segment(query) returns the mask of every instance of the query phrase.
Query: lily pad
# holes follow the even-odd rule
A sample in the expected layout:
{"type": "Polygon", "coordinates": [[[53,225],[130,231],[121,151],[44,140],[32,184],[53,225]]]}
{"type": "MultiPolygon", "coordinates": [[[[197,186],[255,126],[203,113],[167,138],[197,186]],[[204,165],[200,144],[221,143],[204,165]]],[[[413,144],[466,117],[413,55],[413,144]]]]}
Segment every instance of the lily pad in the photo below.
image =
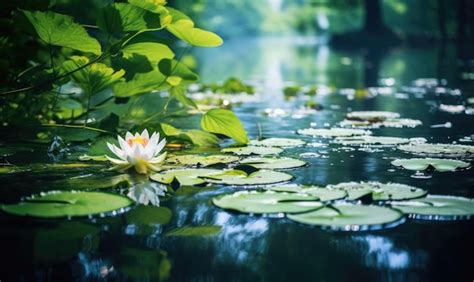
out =
{"type": "Polygon", "coordinates": [[[408,201],[395,202],[391,202],[391,204],[394,208],[398,209],[416,219],[429,220],[447,220],[470,219],[474,214],[474,200],[469,198],[437,195],[428,195],[427,197],[408,201]]]}
{"type": "Polygon", "coordinates": [[[253,146],[274,147],[289,148],[301,146],[305,144],[306,144],[306,142],[300,139],[288,138],[265,138],[267,139],[259,140],[253,140],[248,143],[253,146]]]}
{"type": "Polygon", "coordinates": [[[430,168],[434,169],[441,172],[454,171],[459,168],[464,168],[469,167],[470,163],[457,160],[450,159],[428,158],[413,158],[411,159],[398,159],[391,162],[392,165],[396,166],[400,166],[406,169],[411,170],[419,171],[426,170],[430,168]]]}
{"type": "Polygon", "coordinates": [[[72,190],[95,189],[118,188],[126,187],[130,187],[132,182],[131,177],[127,174],[121,174],[119,175],[109,176],[105,176],[89,175],[76,177],[72,178],[62,181],[57,181],[52,183],[53,189],[64,190],[72,190]]]}
{"type": "Polygon", "coordinates": [[[175,156],[167,157],[166,164],[187,166],[191,166],[206,167],[211,165],[220,164],[226,164],[238,161],[240,158],[236,156],[226,155],[211,155],[207,156],[193,155],[179,155],[175,156]]]}
{"type": "Polygon", "coordinates": [[[340,123],[340,126],[345,127],[352,127],[369,128],[392,127],[394,128],[411,127],[411,128],[422,125],[422,122],[419,120],[411,119],[407,119],[388,119],[381,121],[374,121],[376,122],[361,120],[354,120],[346,119],[340,123]]]}
{"type": "Polygon", "coordinates": [[[386,207],[367,205],[340,204],[322,208],[311,212],[298,214],[289,214],[288,218],[294,221],[307,224],[327,227],[334,230],[351,231],[374,230],[397,225],[403,222],[403,214],[400,212],[390,208],[386,207]]]}
{"type": "Polygon", "coordinates": [[[204,176],[205,180],[210,183],[222,184],[231,185],[242,185],[246,186],[257,185],[266,185],[276,183],[285,182],[290,180],[294,177],[287,173],[269,170],[259,170],[249,174],[243,171],[235,169],[237,170],[226,170],[218,174],[208,175],[204,176]]]}
{"type": "Polygon", "coordinates": [[[389,119],[393,119],[398,118],[401,116],[399,114],[395,112],[381,111],[355,111],[351,112],[346,115],[347,119],[354,120],[365,121],[374,122],[379,121],[383,121],[389,119]]]}
{"type": "Polygon", "coordinates": [[[249,146],[244,146],[246,147],[231,147],[222,149],[221,152],[226,153],[232,153],[236,155],[275,155],[280,153],[283,152],[283,149],[274,147],[249,146]]]}
{"type": "Polygon", "coordinates": [[[244,159],[239,162],[242,164],[248,164],[260,169],[287,169],[299,167],[306,165],[306,162],[297,159],[285,157],[278,158],[260,157],[250,157],[244,159]]]}
{"type": "Polygon", "coordinates": [[[323,204],[319,202],[317,197],[312,196],[305,194],[291,193],[268,191],[263,192],[255,191],[240,191],[235,193],[217,197],[212,200],[213,204],[221,208],[233,210],[246,213],[258,214],[277,213],[285,213],[306,212],[322,206],[323,204]]]}
{"type": "Polygon", "coordinates": [[[370,135],[371,131],[359,129],[337,128],[323,129],[325,128],[305,128],[307,129],[303,129],[297,130],[297,133],[303,135],[307,135],[315,137],[315,136],[324,137],[338,137],[355,136],[370,135]]]}
{"type": "Polygon", "coordinates": [[[314,186],[307,186],[289,185],[280,186],[272,187],[268,188],[270,190],[280,192],[298,193],[305,194],[312,196],[317,197],[319,201],[331,201],[341,199],[347,197],[347,192],[343,190],[334,189],[330,189],[314,186]]]}
{"type": "Polygon", "coordinates": [[[166,233],[165,232],[165,236],[198,236],[209,236],[216,235],[220,232],[222,228],[221,226],[213,225],[210,225],[206,226],[185,226],[176,228],[171,230],[166,233]]]}
{"type": "Polygon", "coordinates": [[[124,196],[116,194],[95,192],[50,192],[42,195],[30,197],[26,201],[11,205],[3,205],[0,207],[3,211],[14,215],[23,216],[28,216],[44,218],[57,218],[64,217],[85,216],[105,213],[122,209],[131,205],[135,202],[124,196]]]}
{"type": "Polygon", "coordinates": [[[170,184],[173,186],[190,186],[203,185],[207,182],[203,178],[204,176],[213,175],[221,173],[221,170],[211,169],[179,169],[175,170],[171,170],[161,173],[152,174],[150,177],[151,180],[164,184],[170,184]]]}
{"type": "Polygon", "coordinates": [[[413,144],[411,145],[403,145],[398,147],[398,149],[415,154],[420,155],[446,156],[457,157],[468,157],[474,154],[474,146],[467,145],[451,144],[413,144]]]}
{"type": "Polygon", "coordinates": [[[402,138],[398,137],[376,136],[357,136],[355,137],[339,137],[334,140],[334,142],[339,144],[346,145],[394,145],[405,144],[413,142],[423,142],[427,141],[423,138],[402,138]]]}
{"type": "Polygon", "coordinates": [[[427,193],[427,191],[419,188],[402,184],[394,183],[366,182],[346,182],[344,183],[340,183],[336,185],[329,185],[328,188],[335,189],[342,189],[348,193],[347,200],[356,200],[369,195],[371,196],[371,200],[375,201],[404,200],[418,198],[425,196],[427,193]]]}
{"type": "Polygon", "coordinates": [[[172,214],[171,210],[165,207],[159,207],[139,205],[137,207],[130,211],[125,214],[125,218],[128,224],[143,225],[153,226],[154,225],[162,225],[167,224],[171,220],[172,214]]]}

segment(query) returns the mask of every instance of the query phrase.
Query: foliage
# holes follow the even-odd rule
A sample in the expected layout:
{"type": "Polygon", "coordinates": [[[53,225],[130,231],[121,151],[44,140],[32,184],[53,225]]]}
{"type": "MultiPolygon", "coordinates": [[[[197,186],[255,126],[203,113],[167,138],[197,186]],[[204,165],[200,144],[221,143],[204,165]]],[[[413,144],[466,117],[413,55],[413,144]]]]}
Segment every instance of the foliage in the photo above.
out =
{"type": "MultiPolygon", "coordinates": [[[[166,1],[144,1],[130,0],[126,2],[107,4],[101,7],[90,7],[97,10],[93,18],[89,12],[86,19],[96,25],[80,23],[85,17],[66,15],[63,10],[75,15],[72,7],[54,1],[39,9],[20,3],[16,6],[12,5],[12,20],[18,18],[24,23],[23,31],[34,35],[40,40],[35,49],[36,54],[30,54],[31,67],[21,72],[22,79],[14,78],[2,87],[1,99],[2,123],[11,126],[30,124],[46,124],[60,129],[41,133],[44,139],[57,135],[70,136],[72,130],[83,130],[70,141],[88,140],[112,132],[132,129],[139,124],[156,127],[168,118],[179,114],[182,108],[192,107],[197,109],[196,103],[187,96],[187,85],[198,80],[198,75],[176,59],[173,36],[192,46],[211,47],[220,46],[224,42],[217,34],[196,27],[192,19],[183,13],[166,5],[166,1]],[[149,93],[154,94],[146,99],[162,101],[156,109],[139,108],[141,96],[149,93]],[[117,119],[115,124],[101,122],[113,113],[117,119]],[[36,105],[23,112],[23,104],[32,102],[36,105]],[[92,131],[92,135],[85,132],[92,131]]],[[[247,143],[246,134],[237,117],[229,112],[215,114],[211,112],[204,114],[206,132],[195,129],[170,134],[195,145],[215,146],[219,139],[210,133],[221,134],[224,129],[219,126],[207,126],[210,120],[226,120],[224,126],[238,130],[234,132],[227,132],[223,135],[233,138],[240,143],[247,143]]],[[[40,130],[31,132],[34,139],[40,130]]],[[[6,42],[14,39],[7,37],[6,42]]]]}

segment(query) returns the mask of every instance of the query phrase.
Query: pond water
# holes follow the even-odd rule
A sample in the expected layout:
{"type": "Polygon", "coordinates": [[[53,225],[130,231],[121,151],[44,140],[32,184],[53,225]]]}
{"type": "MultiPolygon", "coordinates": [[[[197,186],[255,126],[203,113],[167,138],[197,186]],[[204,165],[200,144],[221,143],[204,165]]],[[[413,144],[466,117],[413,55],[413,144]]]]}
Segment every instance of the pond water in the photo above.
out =
{"type": "MultiPolygon", "coordinates": [[[[473,279],[472,268],[474,261],[473,220],[444,222],[410,220],[396,227],[375,231],[353,232],[336,232],[297,223],[285,218],[273,218],[228,212],[212,205],[211,198],[240,189],[235,187],[211,186],[203,188],[183,189],[171,197],[161,198],[161,206],[171,209],[171,221],[165,225],[143,226],[131,224],[126,213],[112,217],[51,221],[26,220],[0,214],[1,231],[0,236],[1,254],[0,281],[87,281],[104,279],[126,281],[158,281],[168,278],[173,281],[329,281],[365,280],[370,281],[469,281],[473,279]],[[182,226],[221,226],[220,231],[211,236],[164,236],[166,232],[182,226]]],[[[402,48],[391,50],[334,50],[329,47],[315,45],[303,39],[290,43],[274,39],[230,42],[220,48],[192,51],[199,62],[201,78],[207,82],[223,80],[232,75],[257,84],[260,95],[256,101],[235,106],[234,110],[241,119],[251,138],[257,138],[260,126],[262,137],[279,137],[300,138],[308,142],[307,146],[285,150],[281,155],[297,158],[306,153],[307,166],[287,171],[294,176],[293,183],[317,185],[321,186],[350,181],[373,181],[402,183],[425,189],[434,194],[474,197],[474,175],[471,169],[452,172],[434,172],[425,177],[412,177],[416,172],[394,167],[390,163],[393,159],[412,156],[393,147],[351,147],[331,144],[329,139],[296,135],[295,130],[303,128],[336,126],[349,111],[365,111],[369,110],[398,112],[402,117],[421,120],[424,125],[413,128],[386,128],[372,129],[374,135],[404,137],[424,137],[431,143],[459,143],[472,145],[474,115],[466,113],[454,114],[439,110],[439,104],[466,104],[466,98],[474,96],[472,90],[473,81],[462,80],[462,72],[469,72],[469,61],[456,59],[456,49],[452,46],[420,49],[402,48]],[[291,111],[303,105],[307,97],[285,99],[281,89],[290,83],[326,85],[338,93],[316,96],[315,100],[325,109],[309,115],[292,114],[281,116],[264,114],[265,110],[291,111]],[[393,86],[392,93],[367,98],[367,92],[356,89],[377,86],[393,86]],[[440,87],[413,88],[413,81],[420,78],[437,78],[440,87]],[[434,126],[448,123],[452,126],[434,126]]],[[[2,203],[12,203],[33,193],[50,190],[56,181],[81,175],[100,174],[92,168],[0,175],[2,203]]],[[[50,162],[44,146],[35,145],[32,152],[20,152],[2,159],[15,164],[50,162]]],[[[199,122],[197,118],[191,121],[176,119],[175,124],[188,127],[199,122]]]]}

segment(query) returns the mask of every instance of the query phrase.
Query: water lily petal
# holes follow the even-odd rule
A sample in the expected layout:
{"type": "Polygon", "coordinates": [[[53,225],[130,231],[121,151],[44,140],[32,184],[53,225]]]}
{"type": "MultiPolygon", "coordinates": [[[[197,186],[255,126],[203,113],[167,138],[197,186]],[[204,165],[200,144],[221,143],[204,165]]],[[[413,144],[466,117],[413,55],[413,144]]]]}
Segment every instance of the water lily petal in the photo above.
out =
{"type": "Polygon", "coordinates": [[[107,142],[108,143],[106,143],[108,147],[115,155],[121,159],[125,160],[125,155],[123,151],[116,146],[107,142]]]}
{"type": "Polygon", "coordinates": [[[125,139],[127,142],[128,143],[130,139],[134,138],[134,136],[129,132],[127,132],[125,138],[125,139]]]}
{"type": "Polygon", "coordinates": [[[118,140],[121,150],[125,153],[123,154],[128,155],[132,153],[131,147],[130,146],[122,137],[118,136],[118,140]]]}
{"type": "Polygon", "coordinates": [[[110,157],[106,155],[106,158],[111,162],[118,165],[124,165],[128,164],[128,162],[124,160],[121,160],[110,157]]]}
{"type": "Polygon", "coordinates": [[[148,161],[149,163],[153,164],[157,164],[163,162],[165,160],[167,153],[168,152],[165,152],[159,156],[152,159],[148,161]]]}
{"type": "Polygon", "coordinates": [[[147,130],[148,129],[144,129],[142,133],[141,132],[141,137],[144,139],[149,140],[149,134],[147,130]]]}
{"type": "Polygon", "coordinates": [[[166,139],[162,139],[162,141],[156,146],[155,151],[153,155],[155,156],[162,151],[162,150],[166,144],[166,139]]]}

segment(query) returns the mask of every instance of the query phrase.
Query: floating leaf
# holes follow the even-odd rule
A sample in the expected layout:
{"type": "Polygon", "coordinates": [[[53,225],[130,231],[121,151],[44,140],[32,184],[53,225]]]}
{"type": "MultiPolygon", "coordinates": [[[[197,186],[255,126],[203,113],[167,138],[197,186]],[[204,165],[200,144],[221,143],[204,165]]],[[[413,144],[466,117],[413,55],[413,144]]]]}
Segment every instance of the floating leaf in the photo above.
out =
{"type": "Polygon", "coordinates": [[[327,227],[334,230],[349,231],[373,230],[395,225],[401,223],[403,218],[403,214],[393,209],[379,206],[370,206],[343,204],[338,204],[331,206],[322,208],[318,210],[306,213],[296,214],[289,214],[288,218],[294,221],[307,224],[327,227]]]}
{"type": "Polygon", "coordinates": [[[222,227],[220,226],[212,225],[208,225],[210,226],[185,226],[176,228],[171,230],[166,233],[165,232],[165,236],[209,236],[216,235],[221,231],[222,227]]]}
{"type": "Polygon", "coordinates": [[[127,224],[144,225],[152,226],[155,225],[163,225],[167,224],[171,220],[172,214],[171,210],[165,207],[158,207],[140,205],[125,214],[125,219],[126,217],[127,224]]]}
{"type": "Polygon", "coordinates": [[[307,143],[300,139],[288,138],[265,138],[267,139],[259,140],[251,140],[248,145],[254,146],[275,147],[289,148],[301,146],[307,143]]]}
{"type": "Polygon", "coordinates": [[[437,195],[428,195],[427,197],[408,201],[394,202],[389,202],[393,207],[407,214],[410,214],[410,217],[417,219],[428,220],[446,220],[469,219],[474,215],[474,200],[469,198],[437,195]]]}
{"type": "Polygon", "coordinates": [[[387,119],[382,121],[378,121],[374,122],[361,120],[352,120],[346,119],[340,123],[340,126],[345,127],[355,127],[368,128],[391,127],[398,128],[407,127],[411,127],[411,128],[422,125],[422,122],[419,120],[411,119],[407,119],[387,119]]]}
{"type": "Polygon", "coordinates": [[[247,134],[243,126],[238,118],[232,111],[224,109],[211,109],[205,113],[201,120],[201,126],[203,130],[213,133],[217,134],[221,134],[234,139],[237,143],[242,144],[246,144],[248,140],[247,134]]]}
{"type": "Polygon", "coordinates": [[[206,183],[203,177],[220,173],[220,170],[212,169],[178,169],[176,170],[170,170],[163,173],[157,173],[150,176],[151,180],[164,184],[170,184],[173,186],[173,182],[177,182],[175,186],[189,186],[202,185],[206,183]]]}
{"type": "Polygon", "coordinates": [[[383,121],[389,119],[395,119],[400,117],[399,113],[384,111],[352,111],[354,112],[347,113],[346,117],[351,120],[355,120],[364,121],[374,122],[383,121]]]}
{"type": "Polygon", "coordinates": [[[323,188],[315,186],[309,186],[288,185],[280,186],[266,188],[269,190],[280,192],[298,193],[302,194],[306,194],[312,196],[317,197],[319,201],[331,201],[340,199],[344,198],[348,195],[344,190],[332,189],[323,188]]]}
{"type": "Polygon", "coordinates": [[[424,197],[427,193],[427,191],[419,188],[402,184],[394,183],[366,182],[346,182],[335,185],[329,185],[328,188],[333,189],[342,189],[348,193],[348,200],[355,200],[367,195],[371,195],[372,200],[376,201],[399,200],[403,200],[424,197]]]}
{"type": "Polygon", "coordinates": [[[70,178],[66,180],[62,181],[53,182],[52,185],[55,189],[62,190],[69,190],[98,189],[115,188],[119,188],[127,187],[131,186],[131,180],[129,174],[119,174],[121,175],[107,176],[89,175],[70,178]]]}
{"type": "Polygon", "coordinates": [[[322,202],[318,202],[318,198],[305,194],[291,193],[268,191],[263,192],[253,191],[240,191],[235,193],[217,197],[212,200],[213,204],[221,208],[233,210],[246,213],[260,214],[275,213],[293,213],[309,211],[322,206],[322,202]]]}
{"type": "Polygon", "coordinates": [[[294,177],[289,174],[281,172],[268,170],[261,170],[248,174],[243,171],[235,169],[237,170],[226,170],[217,174],[213,174],[204,176],[207,182],[219,184],[234,185],[243,185],[247,186],[254,185],[264,185],[276,183],[285,182],[290,180],[294,177]]]}
{"type": "Polygon", "coordinates": [[[11,205],[2,205],[1,210],[11,214],[22,216],[28,216],[44,218],[53,218],[77,216],[85,216],[104,213],[118,210],[132,205],[134,202],[128,198],[121,195],[108,193],[92,192],[50,192],[39,196],[35,196],[27,199],[26,201],[11,205]]]}
{"type": "Polygon", "coordinates": [[[395,145],[411,143],[412,142],[417,143],[426,142],[426,139],[422,138],[402,138],[398,137],[376,136],[358,136],[354,137],[339,137],[334,140],[334,142],[339,144],[346,145],[395,145]]]}
{"type": "Polygon", "coordinates": [[[359,129],[336,128],[334,128],[326,129],[322,128],[309,128],[305,129],[301,129],[297,131],[298,134],[305,135],[313,136],[326,137],[334,137],[349,136],[353,136],[370,135],[371,131],[359,129]]]}
{"type": "Polygon", "coordinates": [[[391,162],[392,165],[396,166],[400,166],[406,169],[419,171],[426,170],[432,168],[438,171],[443,172],[450,171],[454,171],[459,168],[465,168],[469,166],[469,163],[457,160],[449,159],[427,158],[414,158],[412,159],[398,159],[391,162]]]}
{"type": "Polygon", "coordinates": [[[44,12],[40,11],[23,11],[23,12],[35,29],[39,37],[48,44],[65,47],[80,51],[93,53],[97,55],[101,55],[101,47],[98,41],[94,38],[88,35],[85,29],[80,25],[74,22],[72,17],[48,11],[44,12]]]}
{"type": "Polygon", "coordinates": [[[225,155],[211,155],[207,156],[193,155],[179,155],[177,156],[171,156],[167,158],[166,163],[168,164],[188,166],[199,166],[204,167],[217,164],[226,164],[238,161],[240,158],[235,156],[225,155]]]}
{"type": "Polygon", "coordinates": [[[236,155],[273,155],[281,153],[284,149],[273,147],[264,147],[250,146],[246,146],[244,147],[231,147],[222,149],[221,152],[226,153],[232,153],[236,155]]]}
{"type": "Polygon", "coordinates": [[[398,149],[415,154],[420,155],[427,155],[459,157],[467,157],[474,154],[474,146],[467,145],[449,144],[412,144],[410,145],[403,145],[398,147],[398,149]]]}
{"type": "Polygon", "coordinates": [[[260,169],[286,169],[300,167],[306,165],[306,162],[296,159],[285,157],[278,158],[258,157],[250,157],[240,161],[241,164],[248,164],[260,169]]]}

